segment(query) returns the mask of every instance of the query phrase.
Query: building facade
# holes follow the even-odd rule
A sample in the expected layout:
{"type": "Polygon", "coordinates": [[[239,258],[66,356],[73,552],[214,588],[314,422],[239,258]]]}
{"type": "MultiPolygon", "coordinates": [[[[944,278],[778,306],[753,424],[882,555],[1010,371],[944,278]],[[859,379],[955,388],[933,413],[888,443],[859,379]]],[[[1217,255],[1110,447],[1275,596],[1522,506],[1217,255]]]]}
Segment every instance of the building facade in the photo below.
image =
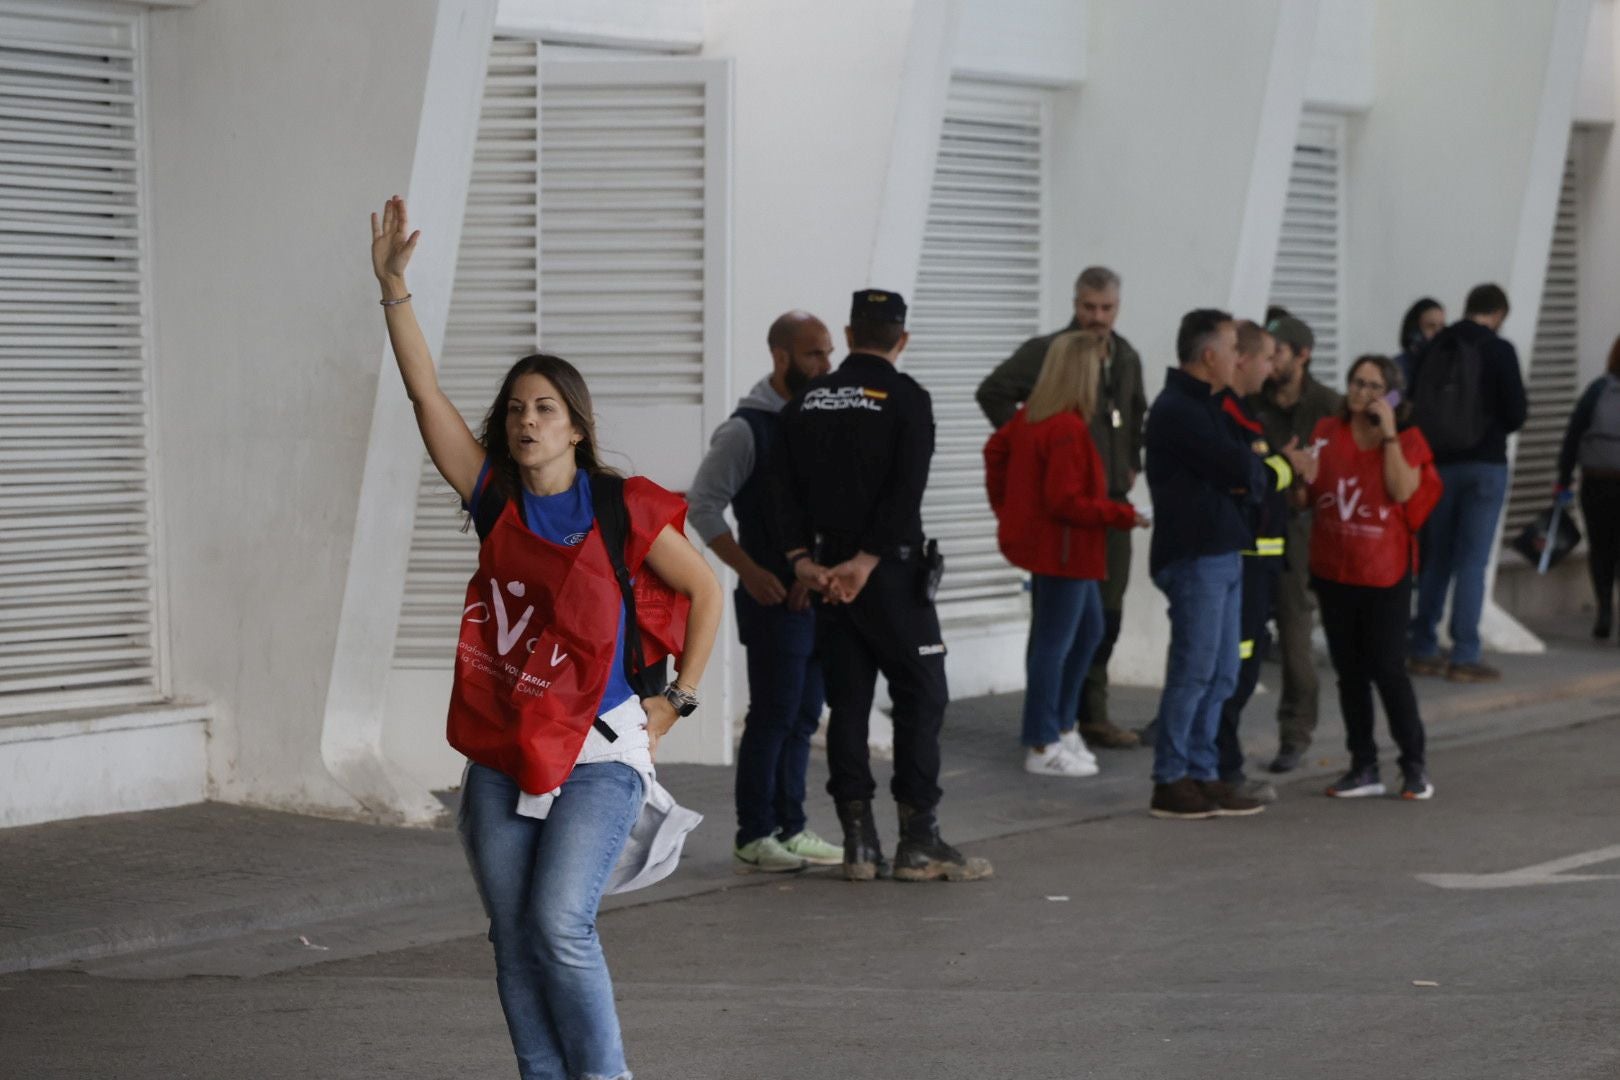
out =
{"type": "MultiPolygon", "coordinates": [[[[613,463],[684,489],[714,428],[769,366],[764,331],[779,312],[804,307],[839,327],[852,289],[881,285],[911,297],[913,342],[904,366],[932,392],[940,430],[924,518],[949,560],[941,601],[956,695],[1019,688],[1027,611],[1022,579],[1000,559],[982,489],[977,381],[1023,339],[1064,324],[1077,270],[1101,262],[1124,278],[1121,329],[1141,351],[1150,395],[1162,384],[1182,311],[1213,304],[1253,317],[1282,302],[1318,329],[1317,375],[1335,381],[1355,354],[1393,351],[1399,315],[1417,295],[1436,295],[1455,317],[1471,284],[1496,279],[1514,301],[1505,331],[1524,356],[1533,416],[1518,444],[1509,527],[1540,508],[1567,410],[1619,331],[1606,300],[1620,280],[1620,167],[1614,163],[1614,0],[1247,0],[1214,6],[1190,0],[549,0],[0,0],[0,826],[218,799],[391,821],[430,821],[461,767],[441,734],[460,595],[476,558],[453,497],[427,465],[390,355],[365,257],[365,215],[399,192],[424,232],[411,283],[447,389],[476,426],[510,360],[540,346],[575,360],[590,380],[613,463]]],[[[747,694],[730,625],[700,711],[663,743],[666,759],[726,763],[747,694]]],[[[1115,666],[1123,683],[1161,680],[1168,628],[1141,546],[1115,666]]],[[[1487,630],[1497,648],[1539,647],[1507,611],[1492,609],[1487,630]]]]}

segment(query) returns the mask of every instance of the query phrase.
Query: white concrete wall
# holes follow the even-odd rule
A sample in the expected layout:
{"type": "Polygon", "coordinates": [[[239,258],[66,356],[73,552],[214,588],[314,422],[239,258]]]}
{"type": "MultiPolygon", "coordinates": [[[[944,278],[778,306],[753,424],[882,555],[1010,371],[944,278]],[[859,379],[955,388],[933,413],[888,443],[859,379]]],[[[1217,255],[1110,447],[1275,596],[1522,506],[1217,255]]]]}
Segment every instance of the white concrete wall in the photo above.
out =
{"type": "MultiPolygon", "coordinates": [[[[832,331],[839,359],[852,291],[875,284],[909,293],[919,251],[909,237],[921,227],[914,215],[899,213],[884,221],[885,199],[902,205],[909,194],[925,206],[950,45],[937,21],[953,14],[936,2],[920,19],[913,0],[772,0],[707,0],[703,55],[734,62],[731,387],[739,396],[771,370],[765,335],[772,320],[789,309],[802,308],[819,316],[832,331]],[[910,115],[934,113],[932,131],[913,131],[897,152],[897,133],[903,109],[910,115]]],[[[723,694],[730,716],[738,720],[747,707],[746,675],[729,607],[721,632],[726,686],[705,691],[711,700],[723,694]]],[[[735,577],[711,559],[728,590],[735,577]]]]}
{"type": "Polygon", "coordinates": [[[1386,0],[1378,11],[1376,105],[1351,127],[1348,155],[1347,352],[1391,350],[1403,310],[1419,295],[1435,295],[1456,318],[1469,287],[1495,280],[1508,289],[1513,311],[1502,331],[1525,352],[1535,326],[1585,24],[1584,1],[1575,39],[1554,38],[1570,17],[1566,0],[1534,5],[1501,0],[1433,0],[1417,6],[1386,0]]]}
{"type": "Polygon", "coordinates": [[[1305,93],[1306,104],[1313,108],[1345,112],[1362,112],[1372,107],[1375,99],[1376,50],[1375,46],[1376,0],[1320,0],[1305,93]]]}
{"type": "Polygon", "coordinates": [[[1620,82],[1616,78],[1616,57],[1620,52],[1620,19],[1616,19],[1615,0],[1598,0],[1594,3],[1575,110],[1582,158],[1581,231],[1578,254],[1581,274],[1579,316],[1581,386],[1604,372],[1608,353],[1620,330],[1620,317],[1616,313],[1613,298],[1620,293],[1620,142],[1613,137],[1614,119],[1620,112],[1620,82]]]}
{"type": "Polygon", "coordinates": [[[1091,0],[962,0],[953,54],[954,73],[969,78],[1055,87],[1072,87],[1083,82],[1086,72],[1091,0]]]}
{"type": "Polygon", "coordinates": [[[694,50],[704,43],[704,0],[499,0],[496,18],[500,31],[559,43],[636,48],[694,50]]]}
{"type": "MultiPolygon", "coordinates": [[[[1350,130],[1346,350],[1390,352],[1402,312],[1418,295],[1434,295],[1456,319],[1469,287],[1494,280],[1507,290],[1513,310],[1502,329],[1529,365],[1556,205],[1590,17],[1590,0],[1552,0],[1534,5],[1505,0],[1433,0],[1420,6],[1381,0],[1376,25],[1376,104],[1350,130]]],[[[1492,604],[1480,627],[1488,648],[1538,652],[1541,643],[1492,604]]]]}
{"type": "MultiPolygon", "coordinates": [[[[367,258],[366,216],[394,191],[408,195],[440,6],[435,0],[357,0],[337,6],[316,0],[212,0],[195,8],[151,16],[152,216],[157,406],[161,420],[156,449],[166,539],[162,569],[171,608],[170,652],[175,693],[217,706],[209,751],[215,793],[225,799],[327,811],[357,810],[359,803],[324,766],[322,743],[371,430],[386,341],[367,258]]],[[[461,207],[413,205],[424,226],[459,218],[461,207]]],[[[377,603],[398,606],[397,588],[377,603]]],[[[457,0],[458,17],[475,9],[457,0]]]]}
{"type": "MultiPolygon", "coordinates": [[[[1101,262],[1123,276],[1120,330],[1140,351],[1150,400],[1175,361],[1174,338],[1181,314],[1198,306],[1228,306],[1237,299],[1256,307],[1269,279],[1268,237],[1273,251],[1288,157],[1301,104],[1314,34],[1314,5],[1253,0],[1240,4],[1191,6],[1171,0],[1092,0],[1091,51],[1085,84],[1077,94],[1065,95],[1057,116],[1057,201],[1050,300],[1053,311],[1066,311],[1074,274],[1085,265],[1101,262]]],[[[1110,673],[1121,683],[1157,685],[1163,677],[1168,634],[1164,603],[1148,577],[1148,537],[1139,535],[1120,643],[1110,673]]],[[[1147,502],[1146,480],[1139,480],[1135,499],[1147,502]]]]}

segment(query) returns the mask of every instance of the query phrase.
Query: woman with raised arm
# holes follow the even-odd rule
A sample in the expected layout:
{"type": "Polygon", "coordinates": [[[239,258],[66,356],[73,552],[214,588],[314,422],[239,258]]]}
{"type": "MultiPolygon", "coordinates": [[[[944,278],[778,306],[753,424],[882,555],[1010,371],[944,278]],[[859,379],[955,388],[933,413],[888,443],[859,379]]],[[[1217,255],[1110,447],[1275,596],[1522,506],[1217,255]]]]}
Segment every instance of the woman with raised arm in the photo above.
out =
{"type": "Polygon", "coordinates": [[[432,357],[412,309],[404,274],[420,234],[408,231],[405,202],[396,195],[372,221],[372,256],[395,356],[431,460],[462,500],[480,536],[479,566],[466,594],[448,721],[448,741],[469,759],[462,790],[460,830],[491,924],[499,993],[523,1080],[558,1077],[629,1078],[609,975],[594,923],[602,894],[650,883],[667,873],[695,816],[678,809],[656,783],[652,757],[660,737],[697,706],[696,690],[713,646],[722,604],[721,589],[706,563],[683,536],[685,502],[642,477],[621,478],[601,465],[589,392],[579,372],[564,359],[539,353],[517,360],[505,378],[477,437],[438,385],[432,357]],[[677,657],[677,678],[666,687],[650,685],[649,671],[671,653],[677,657]]]}

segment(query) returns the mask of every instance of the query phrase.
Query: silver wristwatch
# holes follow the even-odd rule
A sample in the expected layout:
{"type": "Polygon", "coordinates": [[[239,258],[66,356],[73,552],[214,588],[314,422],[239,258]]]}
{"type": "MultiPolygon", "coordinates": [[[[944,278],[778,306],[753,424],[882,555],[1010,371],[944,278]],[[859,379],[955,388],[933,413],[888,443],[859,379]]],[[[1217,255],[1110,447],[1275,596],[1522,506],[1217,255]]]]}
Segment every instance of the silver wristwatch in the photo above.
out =
{"type": "Polygon", "coordinates": [[[678,716],[685,717],[695,711],[699,704],[699,699],[696,694],[683,688],[676,682],[672,681],[663,691],[663,695],[673,706],[678,716]]]}

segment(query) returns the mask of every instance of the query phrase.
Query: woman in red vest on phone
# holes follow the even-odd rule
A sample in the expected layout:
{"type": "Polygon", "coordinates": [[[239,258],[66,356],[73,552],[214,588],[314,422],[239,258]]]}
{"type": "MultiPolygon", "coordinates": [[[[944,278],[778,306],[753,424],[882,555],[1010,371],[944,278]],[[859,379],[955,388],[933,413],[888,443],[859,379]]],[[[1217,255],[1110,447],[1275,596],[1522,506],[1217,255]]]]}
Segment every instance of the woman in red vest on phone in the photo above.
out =
{"type": "Polygon", "coordinates": [[[1076,729],[1080,695],[1094,653],[1105,631],[1099,582],[1106,577],[1106,530],[1146,526],[1147,520],[1129,504],[1108,499],[1106,474],[1085,418],[1094,415],[1107,342],[1089,331],[1060,334],[1049,346],[1040,374],[1026,404],[991,437],[984,450],[988,496],[998,519],[998,544],[1008,561],[1032,574],[1032,613],[1027,652],[1022,731],[1026,771],[1039,775],[1075,778],[1096,775],[1099,766],[1076,729]]]}
{"type": "Polygon", "coordinates": [[[1318,422],[1312,444],[1319,456],[1318,475],[1308,490],[1314,513],[1309,558],[1312,585],[1319,599],[1323,626],[1336,674],[1352,767],[1326,791],[1330,797],[1383,796],[1374,731],[1373,686],[1381,698],[1403,775],[1402,799],[1428,800],[1435,792],[1426,770],[1424,729],[1405,662],[1405,627],[1409,618],[1412,576],[1417,568],[1417,532],[1440,498],[1441,483],[1430,448],[1418,428],[1407,424],[1408,406],[1400,404],[1401,374],[1392,359],[1366,354],[1351,366],[1343,412],[1318,422]]]}
{"type": "Polygon", "coordinates": [[[462,790],[461,832],[491,924],[499,994],[523,1077],[629,1077],[612,988],[594,922],[603,891],[648,883],[672,866],[669,843],[650,843],[639,822],[651,812],[679,812],[655,781],[652,758],[659,738],[697,706],[696,689],[711,652],[723,600],[707,564],[683,536],[685,502],[642,477],[622,478],[601,466],[588,388],[566,360],[538,353],[521,359],[508,371],[477,438],[438,384],[432,357],[410,306],[404,273],[420,233],[408,232],[404,200],[394,197],[372,221],[373,257],[393,349],[429,455],[479,527],[479,563],[464,604],[448,723],[449,742],[470,759],[462,790]],[[627,874],[619,863],[634,829],[643,855],[664,865],[627,874]],[[646,670],[669,654],[677,655],[677,679],[666,688],[647,686],[646,670]]]}

